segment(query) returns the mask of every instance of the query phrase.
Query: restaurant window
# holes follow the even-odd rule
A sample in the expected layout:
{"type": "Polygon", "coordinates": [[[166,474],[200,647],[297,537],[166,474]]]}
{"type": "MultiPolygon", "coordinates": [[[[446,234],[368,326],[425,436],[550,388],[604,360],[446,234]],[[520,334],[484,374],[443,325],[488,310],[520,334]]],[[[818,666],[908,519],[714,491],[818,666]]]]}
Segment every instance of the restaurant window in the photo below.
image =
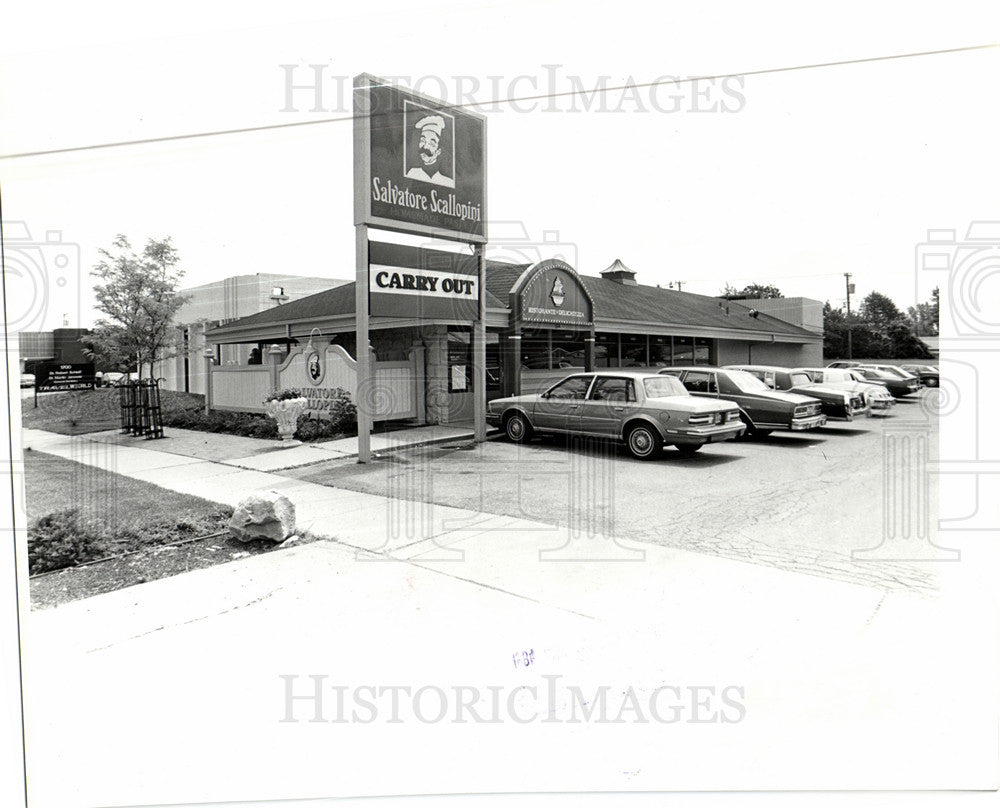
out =
{"type": "Polygon", "coordinates": [[[525,329],[522,333],[521,347],[522,353],[522,366],[528,369],[564,369],[585,366],[585,340],[588,334],[582,331],[565,331],[545,329],[525,329]]]}
{"type": "Polygon", "coordinates": [[[689,365],[694,363],[694,340],[690,337],[674,337],[673,365],[689,365]]]}
{"type": "Polygon", "coordinates": [[[619,367],[619,362],[618,352],[619,350],[619,335],[610,333],[597,333],[595,336],[595,367],[600,368],[619,367]]]}
{"type": "Polygon", "coordinates": [[[649,362],[651,366],[663,367],[672,365],[672,346],[671,337],[667,336],[652,336],[650,339],[650,353],[649,362]]]}
{"type": "Polygon", "coordinates": [[[642,367],[647,365],[646,346],[646,339],[645,335],[626,334],[621,336],[621,367],[642,367]]]}
{"type": "Polygon", "coordinates": [[[448,386],[449,392],[467,392],[472,390],[473,372],[472,358],[471,331],[449,328],[447,341],[448,353],[448,386]]]}
{"type": "Polygon", "coordinates": [[[711,340],[702,338],[696,338],[694,349],[694,364],[712,364],[711,340]]]}

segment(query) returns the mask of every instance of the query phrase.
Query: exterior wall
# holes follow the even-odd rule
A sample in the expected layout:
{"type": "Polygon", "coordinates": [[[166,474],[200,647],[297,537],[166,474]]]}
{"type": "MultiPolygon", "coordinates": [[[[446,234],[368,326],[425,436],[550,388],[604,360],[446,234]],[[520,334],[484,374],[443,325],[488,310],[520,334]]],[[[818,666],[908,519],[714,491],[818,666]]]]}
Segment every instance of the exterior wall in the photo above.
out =
{"type": "MultiPolygon", "coordinates": [[[[356,402],[358,395],[356,361],[340,345],[321,345],[321,374],[314,381],[307,371],[307,361],[312,350],[299,347],[290,354],[280,366],[270,364],[247,366],[217,366],[212,369],[211,408],[216,409],[263,413],[263,400],[267,393],[276,388],[298,388],[308,400],[307,414],[321,418],[326,415],[336,389],[341,388],[356,402]]],[[[422,369],[423,349],[411,347],[409,359],[397,361],[375,361],[374,366],[374,384],[369,392],[362,394],[374,409],[373,420],[417,419],[422,421],[424,384],[422,369]]]]}
{"type": "Polygon", "coordinates": [[[202,321],[218,322],[236,319],[260,312],[278,305],[278,301],[271,297],[273,287],[282,287],[288,299],[298,299],[345,284],[346,280],[271,273],[257,273],[231,277],[215,282],[181,290],[181,294],[191,297],[176,313],[175,320],[178,324],[198,323],[202,321]]]}
{"type": "Polygon", "coordinates": [[[822,365],[822,343],[780,343],[718,340],[718,365],[723,366],[729,364],[762,364],[789,367],[809,367],[822,365]]]}
{"type": "Polygon", "coordinates": [[[791,298],[767,298],[747,299],[735,301],[746,307],[753,309],[798,326],[817,334],[822,334],[824,330],[823,315],[823,302],[803,297],[791,298]]]}
{"type": "MultiPolygon", "coordinates": [[[[206,390],[204,347],[204,329],[206,323],[216,324],[257,313],[276,306],[280,302],[270,295],[274,287],[281,287],[287,300],[297,299],[331,289],[349,282],[345,280],[270,273],[259,273],[232,277],[180,291],[191,298],[179,309],[174,318],[179,342],[185,328],[189,329],[188,362],[188,387],[190,392],[204,394],[206,390]]],[[[181,391],[185,390],[184,356],[176,353],[157,363],[153,374],[163,379],[162,388],[181,391]]],[[[216,355],[219,366],[246,366],[252,350],[257,347],[256,343],[240,345],[220,345],[216,355]]]]}
{"type": "Polygon", "coordinates": [[[271,389],[271,371],[267,366],[234,366],[230,367],[217,367],[213,369],[212,409],[259,413],[263,412],[263,399],[271,389]]]}

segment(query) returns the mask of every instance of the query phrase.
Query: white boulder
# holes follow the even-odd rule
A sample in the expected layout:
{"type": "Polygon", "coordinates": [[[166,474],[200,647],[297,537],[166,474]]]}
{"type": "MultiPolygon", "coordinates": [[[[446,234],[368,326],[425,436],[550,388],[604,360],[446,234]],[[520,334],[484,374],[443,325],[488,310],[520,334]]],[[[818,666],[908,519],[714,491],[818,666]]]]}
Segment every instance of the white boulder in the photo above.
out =
{"type": "Polygon", "coordinates": [[[295,532],[295,505],[286,497],[274,491],[258,491],[243,499],[236,508],[229,522],[229,528],[231,535],[244,542],[264,538],[277,542],[282,542],[295,532]]]}

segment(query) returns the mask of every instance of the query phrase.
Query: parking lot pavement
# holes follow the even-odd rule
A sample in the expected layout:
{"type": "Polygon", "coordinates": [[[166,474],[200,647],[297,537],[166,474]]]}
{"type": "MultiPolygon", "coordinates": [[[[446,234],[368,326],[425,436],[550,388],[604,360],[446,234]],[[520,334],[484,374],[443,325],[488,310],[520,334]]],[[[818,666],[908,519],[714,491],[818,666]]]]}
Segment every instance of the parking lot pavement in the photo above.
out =
{"type": "MultiPolygon", "coordinates": [[[[559,525],[581,533],[612,535],[625,542],[657,544],[895,591],[933,593],[938,585],[934,565],[916,561],[861,560],[855,555],[882,543],[886,491],[906,490],[912,498],[916,464],[900,452],[895,438],[920,436],[931,462],[938,456],[938,424],[921,396],[899,402],[891,416],[840,422],[806,433],[776,432],[765,439],[715,444],[690,457],[668,448],[653,462],[634,461],[617,443],[588,440],[539,439],[521,447],[497,438],[482,445],[459,442],[396,452],[366,467],[350,461],[337,461],[283,473],[297,479],[416,502],[427,502],[559,525]],[[895,446],[887,462],[885,446],[895,446]],[[903,483],[886,489],[887,480],[903,483]]],[[[926,474],[928,526],[937,524],[937,485],[934,476],[926,474]]],[[[919,502],[906,500],[916,520],[919,502]]]]}

